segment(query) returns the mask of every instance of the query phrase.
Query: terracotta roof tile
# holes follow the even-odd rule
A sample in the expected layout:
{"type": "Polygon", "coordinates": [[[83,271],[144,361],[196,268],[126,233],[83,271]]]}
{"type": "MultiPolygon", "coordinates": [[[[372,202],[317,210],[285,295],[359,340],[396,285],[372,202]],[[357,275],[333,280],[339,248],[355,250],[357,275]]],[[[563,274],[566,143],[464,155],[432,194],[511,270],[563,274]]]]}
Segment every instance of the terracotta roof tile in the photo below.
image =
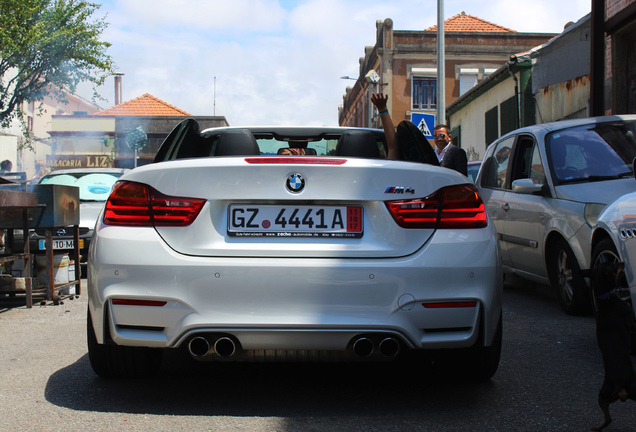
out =
{"type": "Polygon", "coordinates": [[[145,94],[139,97],[104,110],[95,113],[94,115],[108,115],[131,116],[190,116],[192,115],[159,99],[149,94],[145,94]]]}
{"type": "MultiPolygon", "coordinates": [[[[469,15],[462,11],[461,13],[450,18],[444,21],[444,32],[458,32],[462,31],[469,32],[517,32],[496,24],[494,24],[480,18],[469,15]]],[[[426,29],[425,31],[437,31],[437,25],[426,29]]]]}

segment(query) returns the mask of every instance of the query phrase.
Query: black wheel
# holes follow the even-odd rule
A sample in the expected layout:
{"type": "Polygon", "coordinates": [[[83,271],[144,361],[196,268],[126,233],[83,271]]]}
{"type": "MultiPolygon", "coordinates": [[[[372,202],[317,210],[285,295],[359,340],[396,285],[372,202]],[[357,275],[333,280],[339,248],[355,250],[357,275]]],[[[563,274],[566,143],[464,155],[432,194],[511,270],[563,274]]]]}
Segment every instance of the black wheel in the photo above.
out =
{"type": "Polygon", "coordinates": [[[137,347],[121,346],[113,344],[98,344],[92,322],[91,315],[89,310],[87,316],[87,339],[89,359],[92,368],[96,374],[104,378],[127,377],[144,377],[152,375],[158,372],[160,368],[163,353],[161,349],[156,349],[141,347],[137,347]]]}
{"type": "Polygon", "coordinates": [[[617,250],[612,240],[608,238],[605,238],[599,242],[594,249],[592,255],[592,268],[603,262],[619,262],[620,260],[617,250]]]}
{"type": "Polygon", "coordinates": [[[590,291],[584,280],[580,275],[580,267],[571,249],[565,240],[561,239],[556,243],[554,251],[551,255],[550,261],[551,269],[550,273],[551,283],[557,294],[561,307],[567,314],[574,315],[582,315],[589,314],[591,310],[590,297],[590,291]]]}
{"type": "MultiPolygon", "coordinates": [[[[598,243],[595,247],[592,253],[592,263],[591,267],[594,268],[599,264],[606,262],[619,262],[620,260],[617,250],[612,240],[608,238],[605,238],[598,243]]],[[[597,310],[596,305],[596,298],[593,293],[593,289],[592,288],[591,296],[592,304],[594,312],[597,310]]],[[[594,281],[590,280],[590,287],[593,288],[593,282],[594,281]]]]}
{"type": "MultiPolygon", "coordinates": [[[[605,238],[596,245],[592,253],[592,268],[601,263],[606,262],[620,262],[621,260],[613,241],[609,238],[605,238]]],[[[632,301],[629,288],[625,287],[617,292],[618,296],[632,306],[632,301]]],[[[630,332],[630,337],[632,354],[636,355],[636,322],[630,332]]],[[[591,299],[594,313],[596,314],[597,310],[596,296],[593,293],[593,281],[590,279],[590,285],[592,289],[591,299]]]]}
{"type": "Polygon", "coordinates": [[[482,346],[483,342],[478,343],[473,347],[467,350],[465,359],[466,365],[466,371],[470,380],[474,382],[485,382],[491,379],[497,371],[500,360],[502,345],[502,316],[500,315],[498,324],[492,345],[488,346],[482,346]]]}

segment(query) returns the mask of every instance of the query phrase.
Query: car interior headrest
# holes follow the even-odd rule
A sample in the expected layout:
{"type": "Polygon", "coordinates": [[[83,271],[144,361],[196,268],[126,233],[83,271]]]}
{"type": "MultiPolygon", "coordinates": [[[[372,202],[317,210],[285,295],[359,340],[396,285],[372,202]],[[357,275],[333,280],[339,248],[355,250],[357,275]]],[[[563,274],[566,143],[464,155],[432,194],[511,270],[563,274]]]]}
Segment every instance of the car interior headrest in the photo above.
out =
{"type": "Polygon", "coordinates": [[[228,130],[221,133],[215,151],[215,156],[238,156],[261,155],[260,150],[256,141],[252,133],[246,129],[234,129],[232,130],[228,130]]]}
{"type": "Polygon", "coordinates": [[[371,158],[380,159],[381,157],[380,151],[375,137],[371,132],[362,130],[351,130],[343,133],[337,144],[335,152],[336,156],[347,156],[365,158],[371,158]]]}

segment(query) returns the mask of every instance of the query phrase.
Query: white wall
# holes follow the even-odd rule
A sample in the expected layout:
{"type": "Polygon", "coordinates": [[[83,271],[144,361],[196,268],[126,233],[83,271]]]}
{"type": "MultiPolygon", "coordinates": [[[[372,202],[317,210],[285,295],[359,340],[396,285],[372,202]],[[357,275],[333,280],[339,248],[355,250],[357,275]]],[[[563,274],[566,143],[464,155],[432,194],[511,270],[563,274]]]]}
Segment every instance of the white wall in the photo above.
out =
{"type": "Polygon", "coordinates": [[[455,113],[449,116],[449,122],[452,129],[461,126],[461,147],[468,152],[472,147],[478,155],[477,159],[482,159],[485,153],[487,144],[485,141],[485,113],[496,106],[507,100],[515,95],[514,86],[514,82],[511,78],[507,78],[488,91],[484,93],[461,109],[455,113]]]}
{"type": "Polygon", "coordinates": [[[18,150],[17,152],[18,141],[17,137],[12,135],[0,135],[0,161],[8,159],[13,163],[13,171],[18,171],[17,163],[18,157],[18,150]]]}

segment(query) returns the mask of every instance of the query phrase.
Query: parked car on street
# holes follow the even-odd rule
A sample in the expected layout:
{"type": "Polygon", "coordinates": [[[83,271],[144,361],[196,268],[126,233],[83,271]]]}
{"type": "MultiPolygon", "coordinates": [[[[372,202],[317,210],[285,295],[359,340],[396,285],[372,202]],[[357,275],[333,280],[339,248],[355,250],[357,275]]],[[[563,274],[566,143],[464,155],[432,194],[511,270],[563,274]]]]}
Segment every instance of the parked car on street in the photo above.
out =
{"type": "Polygon", "coordinates": [[[195,121],[185,120],[166,138],[154,162],[126,173],[117,182],[98,221],[89,252],[88,293],[88,352],[93,371],[102,376],[132,376],[157,371],[165,349],[185,348],[196,360],[301,361],[388,361],[404,356],[423,362],[420,353],[449,357],[458,362],[456,372],[467,373],[476,380],[487,380],[496,372],[501,348],[502,276],[494,227],[489,220],[476,188],[466,177],[451,170],[425,164],[383,159],[384,135],[381,130],[317,127],[291,127],[217,128],[200,132],[195,121]]]}
{"type": "Polygon", "coordinates": [[[535,125],[516,130],[502,137],[488,147],[477,181],[478,188],[498,232],[504,271],[541,283],[550,283],[557,291],[561,306],[568,314],[583,314],[591,311],[591,295],[588,285],[578,272],[579,268],[589,268],[591,261],[591,239],[592,227],[605,207],[624,195],[636,190],[636,183],[632,171],[632,162],[636,154],[636,116],[615,116],[581,119],[535,125]]]}
{"type": "MultiPolygon", "coordinates": [[[[38,184],[49,184],[79,187],[79,201],[80,209],[79,216],[80,264],[85,265],[87,259],[89,246],[97,219],[110,193],[112,187],[117,180],[128,169],[112,168],[78,168],[74,169],[66,169],[54,170],[46,174],[39,180],[38,184]]],[[[72,227],[58,227],[52,231],[53,235],[53,248],[55,253],[62,251],[72,251],[74,247],[74,240],[72,227]]],[[[37,254],[46,254],[45,240],[47,231],[43,228],[37,228],[30,231],[29,240],[30,252],[37,254]]]]}
{"type": "Polygon", "coordinates": [[[628,285],[624,290],[619,290],[618,295],[634,307],[632,298],[636,298],[636,276],[634,272],[636,264],[636,191],[620,198],[610,205],[602,212],[593,228],[591,247],[591,268],[602,262],[625,262],[625,274],[628,285]]]}

